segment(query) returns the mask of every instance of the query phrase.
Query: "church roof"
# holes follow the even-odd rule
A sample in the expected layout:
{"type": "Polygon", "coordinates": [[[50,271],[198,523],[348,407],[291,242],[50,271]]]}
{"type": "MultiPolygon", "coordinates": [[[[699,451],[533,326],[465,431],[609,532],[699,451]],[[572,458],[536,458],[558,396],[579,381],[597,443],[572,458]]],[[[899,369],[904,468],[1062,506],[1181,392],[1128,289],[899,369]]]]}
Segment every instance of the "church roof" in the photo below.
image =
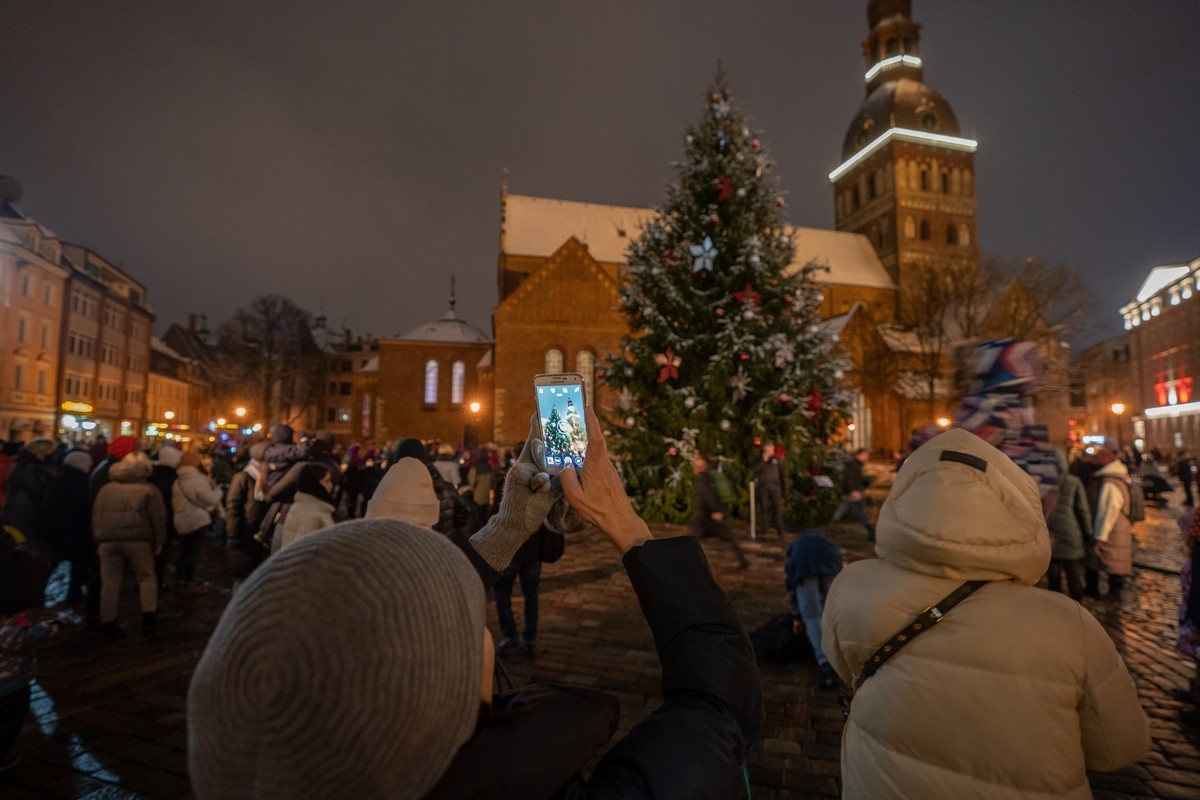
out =
{"type": "MultiPolygon", "coordinates": [[[[509,194],[505,200],[502,246],[503,254],[549,258],[572,235],[586,245],[591,256],[601,262],[624,264],[630,239],[639,235],[642,224],[658,213],[651,209],[614,206],[533,197],[509,194]]],[[[815,277],[819,282],[880,288],[895,288],[868,239],[860,234],[813,228],[787,226],[796,254],[788,270],[795,271],[811,261],[828,267],[829,271],[815,277]]]]}
{"type": "Polygon", "coordinates": [[[420,341],[444,343],[481,344],[490,344],[492,339],[478,329],[459,319],[452,305],[440,319],[421,325],[398,339],[402,341],[420,341]]]}
{"type": "Polygon", "coordinates": [[[899,128],[957,137],[961,132],[955,114],[947,101],[936,91],[921,81],[905,77],[897,80],[882,83],[869,93],[848,128],[843,145],[843,159],[847,159],[890,129],[899,128]]]}

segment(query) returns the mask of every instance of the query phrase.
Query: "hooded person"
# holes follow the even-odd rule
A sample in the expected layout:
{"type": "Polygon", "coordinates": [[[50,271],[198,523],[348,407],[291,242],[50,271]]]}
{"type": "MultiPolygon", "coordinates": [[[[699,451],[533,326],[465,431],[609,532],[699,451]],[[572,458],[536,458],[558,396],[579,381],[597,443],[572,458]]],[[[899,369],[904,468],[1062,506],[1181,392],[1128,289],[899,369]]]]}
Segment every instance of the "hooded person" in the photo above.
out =
{"type": "Polygon", "coordinates": [[[110,467],[109,480],[98,493],[92,507],[92,532],[97,545],[101,575],[100,617],[105,638],[114,639],[121,635],[117,620],[124,564],[128,561],[134,570],[138,586],[145,632],[150,635],[156,630],[157,584],[154,568],[154,556],[160,553],[166,538],[166,511],[160,492],[148,482],[152,469],[149,458],[141,451],[133,451],[110,467]]]}
{"type": "Polygon", "coordinates": [[[167,511],[167,539],[161,552],[156,557],[156,573],[159,591],[166,591],[165,570],[176,535],[174,523],[173,496],[173,488],[178,476],[177,471],[183,455],[182,451],[172,445],[164,445],[159,448],[150,478],[150,483],[156,487],[162,495],[167,511]]]}
{"type": "Polygon", "coordinates": [[[439,501],[439,511],[438,518],[432,526],[436,531],[447,534],[454,529],[462,530],[469,520],[470,512],[466,505],[456,491],[453,484],[446,481],[441,471],[430,460],[427,449],[420,441],[414,438],[406,438],[398,443],[392,461],[396,463],[405,458],[415,458],[425,465],[430,475],[433,487],[439,501]]]}
{"type": "MultiPolygon", "coordinates": [[[[1097,454],[1094,460],[1098,467],[1093,476],[1093,493],[1095,497],[1092,534],[1094,547],[1092,568],[1107,572],[1109,590],[1104,599],[1110,602],[1120,602],[1121,591],[1127,578],[1132,572],[1132,526],[1129,518],[1131,503],[1129,483],[1129,471],[1113,451],[1106,449],[1097,454]]],[[[1089,575],[1089,584],[1096,579],[1089,575]]]]}
{"type": "Polygon", "coordinates": [[[49,500],[46,511],[54,562],[66,561],[70,563],[70,576],[66,601],[71,604],[82,599],[84,586],[89,586],[88,604],[94,616],[98,611],[98,578],[95,543],[91,531],[91,509],[88,491],[88,481],[92,466],[91,457],[86,450],[72,450],[65,455],[62,468],[49,486],[49,500]]]}
{"type": "Polygon", "coordinates": [[[365,519],[395,519],[431,529],[439,521],[440,507],[439,498],[435,492],[431,475],[425,463],[413,457],[405,457],[398,460],[384,475],[367,506],[365,519]]]}
{"type": "Polygon", "coordinates": [[[1086,770],[1113,771],[1143,758],[1149,751],[1149,726],[1131,678],[1106,631],[1086,610],[1065,595],[1034,588],[1049,563],[1051,548],[1037,483],[1010,459],[972,433],[956,429],[940,434],[916,450],[901,469],[877,521],[877,559],[857,561],[844,569],[829,591],[822,627],[822,647],[844,682],[856,688],[842,738],[841,769],[845,799],[1091,797],[1086,770]],[[966,581],[980,581],[980,587],[943,613],[936,608],[966,581]],[[931,610],[933,621],[916,631],[910,623],[931,610]],[[884,661],[874,674],[863,669],[877,657],[884,661]]]}
{"type": "Polygon", "coordinates": [[[582,477],[564,474],[561,486],[573,505],[603,530],[622,557],[660,650],[667,697],[651,718],[636,726],[595,765],[586,783],[578,775],[617,728],[618,701],[589,688],[534,686],[498,695],[493,692],[494,649],[486,625],[486,590],[554,503],[549,477],[530,461],[520,461],[509,471],[502,508],[468,541],[456,533],[435,537],[425,528],[382,517],[348,521],[308,537],[269,559],[236,590],[193,674],[187,702],[189,773],[199,800],[290,798],[499,798],[680,797],[703,800],[738,796],[744,787],[740,762],[762,719],[761,687],[749,642],[730,602],[713,580],[698,544],[685,536],[655,541],[631,507],[599,434],[594,434],[582,477]]]}
{"type": "Polygon", "coordinates": [[[282,523],[280,535],[275,537],[280,551],[311,534],[333,525],[334,500],[331,493],[333,488],[333,476],[325,465],[320,463],[308,463],[301,468],[297,481],[297,491],[282,523]]]}
{"type": "Polygon", "coordinates": [[[49,488],[58,470],[50,459],[56,448],[55,442],[44,437],[29,441],[17,455],[8,477],[4,510],[5,523],[16,527],[45,556],[49,557],[50,547],[45,522],[45,512],[49,497],[49,488]]]}
{"type": "Polygon", "coordinates": [[[100,490],[109,480],[109,470],[112,465],[119,462],[127,455],[140,449],[137,440],[131,436],[117,436],[106,446],[107,456],[102,460],[94,464],[92,473],[89,480],[89,490],[93,502],[100,490]]]}

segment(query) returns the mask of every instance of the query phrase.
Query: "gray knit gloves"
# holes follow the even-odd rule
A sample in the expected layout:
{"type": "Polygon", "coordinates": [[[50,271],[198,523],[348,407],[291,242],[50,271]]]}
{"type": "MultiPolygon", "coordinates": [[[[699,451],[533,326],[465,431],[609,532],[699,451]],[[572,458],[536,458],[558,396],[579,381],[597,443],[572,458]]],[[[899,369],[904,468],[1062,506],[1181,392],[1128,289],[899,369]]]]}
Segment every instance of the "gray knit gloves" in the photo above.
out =
{"type": "Polygon", "coordinates": [[[536,434],[538,428],[534,424],[518,459],[509,469],[499,510],[470,540],[472,547],[495,570],[502,571],[508,567],[520,546],[541,526],[556,499],[551,490],[551,477],[534,460],[545,449],[536,434]]]}

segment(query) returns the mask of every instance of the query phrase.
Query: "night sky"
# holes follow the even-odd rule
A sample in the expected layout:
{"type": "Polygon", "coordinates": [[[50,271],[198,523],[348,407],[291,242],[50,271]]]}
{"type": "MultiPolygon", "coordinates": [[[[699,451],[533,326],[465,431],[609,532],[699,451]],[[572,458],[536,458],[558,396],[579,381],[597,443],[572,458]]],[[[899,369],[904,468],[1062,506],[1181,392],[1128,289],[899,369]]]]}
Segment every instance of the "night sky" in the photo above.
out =
{"type": "MultiPolygon", "coordinates": [[[[23,182],[22,209],[64,238],[89,245],[146,283],[160,332],[192,311],[206,313],[213,328],[250,295],[281,291],[315,313],[322,302],[331,325],[379,336],[401,334],[446,310],[450,272],[458,275],[459,315],[487,332],[495,299],[501,174],[508,167],[511,192],[636,207],[657,203],[682,147],[681,128],[702,112],[704,92],[719,60],[727,69],[735,100],[763,131],[795,225],[833,227],[833,200],[826,174],[839,163],[843,135],[865,93],[860,42],[867,35],[866,0],[519,2],[157,3],[5,2],[0,3],[0,171],[23,182]]],[[[1200,257],[1200,47],[1200,4],[1190,0],[914,1],[927,83],[950,100],[965,135],[978,138],[979,239],[983,256],[1037,257],[1070,265],[1097,288],[1102,325],[1088,340],[1120,331],[1119,306],[1133,298],[1150,267],[1200,257]]]]}

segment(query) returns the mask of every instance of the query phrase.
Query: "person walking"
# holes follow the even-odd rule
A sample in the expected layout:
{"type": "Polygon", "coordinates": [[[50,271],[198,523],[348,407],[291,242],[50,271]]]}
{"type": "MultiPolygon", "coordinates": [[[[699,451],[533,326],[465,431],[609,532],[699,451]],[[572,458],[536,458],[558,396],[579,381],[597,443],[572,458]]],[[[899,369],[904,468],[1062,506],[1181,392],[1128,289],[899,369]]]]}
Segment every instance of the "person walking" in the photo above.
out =
{"type": "Polygon", "coordinates": [[[779,536],[783,536],[785,531],[783,520],[783,499],[786,487],[783,465],[776,456],[776,449],[773,443],[768,442],[763,444],[761,458],[753,467],[756,483],[756,495],[759,511],[759,517],[762,521],[760,532],[765,536],[769,528],[773,523],[779,536]]]}
{"type": "Polygon", "coordinates": [[[1149,724],[1133,682],[1108,633],[1087,610],[1063,595],[1034,588],[1050,560],[1051,546],[1036,482],[1003,453],[968,431],[953,429],[931,439],[913,453],[901,470],[880,512],[875,558],[850,563],[832,584],[824,613],[822,647],[844,682],[855,688],[840,746],[843,799],[858,800],[1053,797],[1090,798],[1087,770],[1110,771],[1132,764],[1149,754],[1149,724]]]}
{"type": "Polygon", "coordinates": [[[848,510],[853,510],[856,516],[866,529],[868,541],[875,541],[875,530],[868,517],[865,501],[865,492],[867,485],[863,470],[870,457],[870,451],[861,447],[845,465],[843,476],[843,498],[835,511],[832,522],[838,523],[848,510]]]}
{"type": "Polygon", "coordinates": [[[730,543],[738,562],[738,571],[748,569],[749,563],[741,549],[728,523],[728,510],[719,493],[713,477],[708,468],[708,457],[702,453],[697,453],[693,459],[693,467],[695,474],[693,485],[693,515],[688,527],[688,534],[700,538],[714,537],[730,543]]]}
{"type": "Polygon", "coordinates": [[[498,653],[518,646],[529,658],[536,657],[539,591],[542,564],[541,557],[545,538],[548,534],[544,523],[526,541],[514,556],[509,566],[501,572],[493,587],[498,620],[503,636],[496,646],[498,653]],[[524,626],[523,631],[519,635],[512,605],[512,596],[515,583],[519,578],[524,605],[523,614],[524,626]]]}
{"type": "Polygon", "coordinates": [[[1176,465],[1177,476],[1181,483],[1185,494],[1184,506],[1194,507],[1195,501],[1193,487],[1196,482],[1196,461],[1187,450],[1183,450],[1179,453],[1176,465]]]}
{"type": "Polygon", "coordinates": [[[220,512],[222,496],[221,491],[200,468],[201,456],[193,450],[182,454],[177,471],[177,479],[172,489],[172,502],[175,526],[180,540],[180,552],[175,564],[181,592],[187,594],[204,593],[204,588],[195,582],[200,549],[204,538],[212,527],[215,514],[220,512]]]}
{"type": "Polygon", "coordinates": [[[1092,521],[1085,489],[1081,480],[1067,470],[1065,453],[1058,452],[1064,478],[1059,490],[1058,500],[1047,521],[1052,547],[1051,560],[1047,575],[1048,589],[1062,593],[1064,577],[1066,582],[1066,592],[1076,601],[1081,601],[1084,593],[1084,577],[1085,537],[1090,537],[1092,530],[1092,521]]]}
{"type": "Polygon", "coordinates": [[[1096,501],[1093,522],[1093,568],[1104,571],[1108,577],[1108,593],[1101,599],[1119,604],[1126,579],[1132,572],[1132,531],[1129,517],[1131,505],[1128,470],[1112,450],[1102,450],[1093,458],[1098,467],[1094,475],[1096,501]]]}
{"type": "Polygon", "coordinates": [[[31,441],[18,453],[8,477],[4,510],[5,522],[20,531],[45,558],[51,558],[46,521],[46,507],[49,496],[49,488],[58,471],[50,460],[57,446],[51,439],[39,438],[31,441]]]}
{"type": "Polygon", "coordinates": [[[138,586],[145,634],[152,635],[157,629],[157,583],[154,567],[154,556],[161,552],[166,538],[166,510],[160,494],[148,481],[152,468],[149,458],[141,451],[134,451],[109,467],[108,480],[98,493],[92,507],[92,531],[97,544],[101,573],[101,591],[100,616],[104,638],[111,640],[123,635],[117,621],[123,571],[127,561],[133,568],[138,586]]]}
{"type": "Polygon", "coordinates": [[[262,495],[257,490],[262,467],[261,460],[267,447],[267,442],[257,442],[248,449],[249,460],[242,469],[233,475],[225,500],[225,516],[227,541],[235,546],[249,549],[252,535],[258,531],[265,509],[262,495]]]}
{"type": "Polygon", "coordinates": [[[98,614],[99,606],[98,564],[96,560],[96,546],[91,528],[91,505],[88,486],[92,463],[88,451],[74,449],[63,458],[63,466],[48,488],[47,519],[55,562],[66,561],[70,563],[70,575],[66,602],[73,603],[83,599],[83,591],[87,586],[87,608],[90,617],[98,614]]]}

